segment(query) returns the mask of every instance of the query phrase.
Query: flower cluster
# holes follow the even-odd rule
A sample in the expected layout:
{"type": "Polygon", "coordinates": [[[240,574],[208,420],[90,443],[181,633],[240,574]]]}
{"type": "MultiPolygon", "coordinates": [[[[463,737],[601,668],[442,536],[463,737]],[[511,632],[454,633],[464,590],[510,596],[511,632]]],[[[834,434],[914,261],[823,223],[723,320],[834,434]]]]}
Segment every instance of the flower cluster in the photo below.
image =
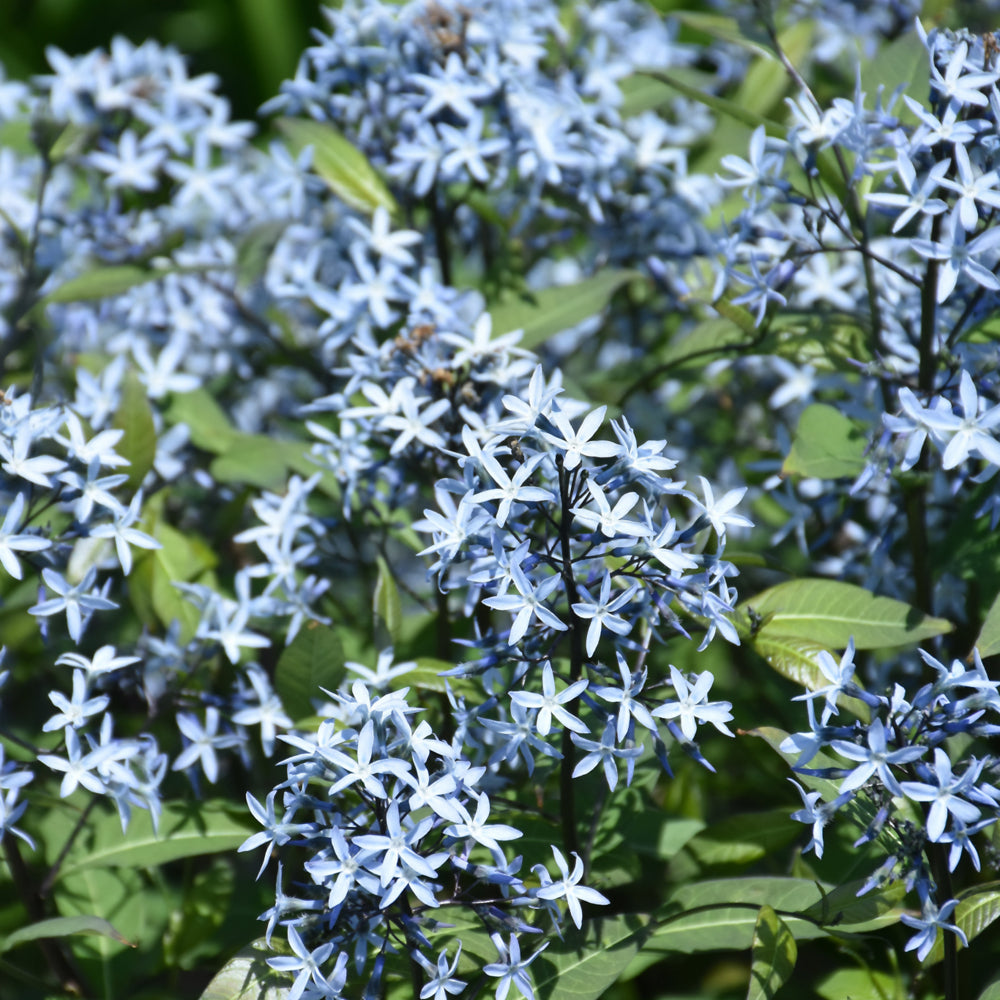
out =
{"type": "Polygon", "coordinates": [[[1000,682],[989,678],[977,653],[972,667],[957,659],[949,666],[921,650],[923,661],[937,676],[910,695],[899,683],[888,696],[866,692],[854,680],[854,648],[852,643],[838,664],[826,651],[818,659],[828,685],[800,697],[808,699],[810,730],[789,736],[779,749],[796,758],[792,768],[814,787],[808,791],[797,783],[804,806],[792,817],[813,826],[809,846],[821,858],[824,847],[824,830],[838,812],[860,798],[867,801],[870,820],[856,846],[873,841],[888,856],[858,894],[897,879],[918,893],[923,911],[920,919],[905,914],[901,919],[918,931],[906,946],[917,951],[921,960],[931,951],[939,926],[954,932],[967,945],[963,930],[945,922],[959,901],[950,897],[950,877],[965,856],[978,873],[981,864],[974,838],[1000,820],[1000,790],[991,781],[998,758],[970,755],[956,762],[945,741],[960,735],[968,741],[1000,734],[1000,682]],[[838,717],[845,698],[867,707],[870,719],[847,724],[838,717]],[[947,866],[940,864],[944,848],[947,844],[947,866]],[[816,759],[822,755],[829,766],[817,766],[816,759]],[[815,699],[821,698],[822,708],[817,718],[815,699]]]}

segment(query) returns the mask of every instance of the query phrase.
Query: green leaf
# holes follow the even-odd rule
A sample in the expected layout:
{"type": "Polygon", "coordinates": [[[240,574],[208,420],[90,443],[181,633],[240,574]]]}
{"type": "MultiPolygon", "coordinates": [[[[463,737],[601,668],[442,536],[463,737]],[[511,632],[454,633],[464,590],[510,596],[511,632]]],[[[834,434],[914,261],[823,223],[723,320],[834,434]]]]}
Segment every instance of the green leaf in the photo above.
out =
{"type": "Polygon", "coordinates": [[[742,106],[736,102],[700,90],[684,82],[677,74],[660,71],[650,71],[649,75],[672,87],[684,96],[702,104],[723,117],[729,118],[752,129],[764,125],[767,135],[784,137],[786,132],[784,126],[742,106]]]}
{"type": "Polygon", "coordinates": [[[277,490],[283,487],[287,481],[288,454],[296,450],[306,451],[306,447],[302,442],[274,439],[264,435],[237,433],[230,440],[227,449],[209,465],[210,474],[220,482],[252,485],[262,489],[277,490]]]}
{"type": "Polygon", "coordinates": [[[206,389],[198,389],[188,393],[173,396],[166,413],[167,418],[172,425],[183,423],[189,429],[191,443],[196,447],[215,454],[224,454],[241,434],[232,425],[226,414],[206,389]]]}
{"type": "Polygon", "coordinates": [[[1000,594],[997,595],[985,618],[980,633],[974,645],[983,659],[1000,653],[1000,594]]]}
{"type": "Polygon", "coordinates": [[[864,468],[865,437],[852,422],[835,408],[825,404],[812,404],[805,409],[800,418],[791,450],[782,467],[782,475],[798,475],[827,479],[857,476],[864,468]]]}
{"type": "Polygon", "coordinates": [[[286,647],[279,658],[275,675],[275,687],[285,709],[294,721],[313,714],[312,699],[321,697],[320,687],[333,691],[339,686],[346,674],[342,645],[335,628],[312,621],[304,624],[290,645],[286,647]]]}
{"type": "Polygon", "coordinates": [[[171,914],[168,926],[163,938],[164,957],[168,966],[190,970],[207,958],[218,954],[220,948],[219,933],[227,919],[235,885],[235,870],[230,856],[215,857],[209,867],[198,872],[185,888],[182,902],[171,914]]]}
{"type": "Polygon", "coordinates": [[[910,605],[886,597],[878,597],[861,587],[838,581],[819,579],[802,579],[779,584],[741,603],[736,610],[745,615],[751,609],[766,620],[760,631],[768,630],[769,635],[801,639],[832,649],[844,649],[852,636],[857,650],[907,646],[951,631],[952,625],[943,619],[930,617],[910,605]]]}
{"type": "Polygon", "coordinates": [[[783,808],[764,812],[734,815],[718,821],[689,840],[683,852],[689,854],[702,866],[735,865],[745,866],[760,860],[795,839],[801,833],[797,824],[790,820],[788,810],[783,808]]]}
{"type": "Polygon", "coordinates": [[[770,59],[773,59],[773,50],[765,32],[751,19],[738,19],[732,16],[699,11],[682,10],[670,11],[671,16],[682,24],[717,40],[744,48],[755,55],[770,59]]]}
{"type": "Polygon", "coordinates": [[[905,32],[891,42],[879,45],[875,56],[863,62],[861,69],[861,88],[871,99],[881,87],[886,99],[899,90],[900,97],[894,108],[894,114],[907,124],[915,123],[917,119],[904,102],[902,96],[908,96],[920,102],[926,97],[929,77],[929,56],[918,34],[914,32],[905,32]]]}
{"type": "Polygon", "coordinates": [[[132,370],[124,377],[119,405],[112,420],[112,426],[125,431],[116,448],[117,453],[130,462],[128,487],[137,490],[152,467],[156,452],[157,437],[152,413],[145,390],[132,370]]]}
{"type": "Polygon", "coordinates": [[[64,879],[91,869],[122,866],[130,868],[151,867],[178,859],[235,850],[257,827],[247,809],[224,800],[209,800],[204,802],[164,803],[158,831],[154,830],[149,812],[135,809],[127,830],[123,835],[117,810],[95,811],[59,870],[59,878],[64,879]]]}
{"type": "Polygon", "coordinates": [[[115,928],[110,922],[100,917],[89,915],[48,918],[23,927],[0,940],[0,954],[25,942],[46,938],[58,938],[76,934],[98,934],[111,938],[122,944],[130,944],[115,928]]]}
{"type": "Polygon", "coordinates": [[[246,289],[257,283],[265,274],[269,260],[278,242],[288,226],[287,220],[269,220],[251,227],[242,234],[237,244],[236,263],[236,279],[238,287],[246,289]]]}
{"type": "Polygon", "coordinates": [[[800,637],[787,635],[764,624],[751,639],[752,647],[763,658],[781,675],[810,690],[815,690],[825,685],[826,680],[818,664],[818,653],[828,648],[822,645],[800,637]]]}
{"type": "Polygon", "coordinates": [[[279,973],[267,966],[267,959],[275,953],[262,937],[246,946],[219,971],[202,993],[199,1000],[283,1000],[287,995],[289,984],[288,976],[279,973]]]}
{"type": "Polygon", "coordinates": [[[151,551],[147,559],[152,568],[151,600],[154,611],[164,626],[168,627],[176,619],[181,625],[181,641],[186,642],[193,636],[201,617],[200,612],[173,583],[178,582],[190,582],[217,563],[214,553],[195,536],[186,536],[162,520],[157,520],[151,532],[162,547],[151,551]]]}
{"type": "Polygon", "coordinates": [[[797,956],[797,947],[793,936],[784,922],[769,905],[763,905],[759,912],[754,931],[751,950],[751,976],[746,1000],[771,1000],[780,987],[789,979],[794,969],[797,956]]]}
{"type": "Polygon", "coordinates": [[[482,700],[482,688],[467,677],[440,677],[442,672],[453,668],[457,664],[431,657],[419,657],[416,661],[416,668],[402,676],[400,683],[419,689],[445,693],[448,687],[456,694],[464,697],[471,702],[478,702],[482,700]]]}
{"type": "Polygon", "coordinates": [[[903,985],[898,975],[868,968],[853,968],[849,969],[839,969],[823,977],[815,987],[816,993],[824,1000],[888,1000],[892,998],[906,996],[903,985]]]}
{"type": "MultiPolygon", "coordinates": [[[[671,919],[681,912],[696,910],[703,907],[736,904],[751,908],[751,923],[755,920],[760,906],[769,905],[776,911],[793,915],[801,914],[822,898],[823,888],[813,880],[778,876],[749,876],[743,877],[701,880],[669,890],[666,894],[664,904],[652,915],[659,920],[671,919]]],[[[770,817],[768,813],[744,815],[741,819],[744,825],[751,821],[750,816],[770,817]]],[[[786,823],[791,823],[787,811],[782,811],[786,823]]]]}
{"type": "Polygon", "coordinates": [[[538,995],[545,1000],[597,1000],[622,974],[638,953],[651,931],[648,917],[636,914],[585,920],[581,929],[569,929],[561,940],[553,940],[547,949],[532,963],[533,977],[538,995]]]}
{"type": "Polygon", "coordinates": [[[871,890],[859,896],[859,892],[866,883],[868,879],[854,879],[834,886],[823,893],[823,898],[800,913],[804,918],[813,920],[828,928],[856,933],[898,923],[899,916],[903,911],[900,905],[905,895],[905,887],[900,883],[892,884],[879,891],[871,890]]]}
{"type": "Polygon", "coordinates": [[[720,353],[728,353],[751,347],[757,343],[756,339],[749,338],[743,330],[732,321],[723,317],[718,317],[702,321],[681,337],[671,340],[664,351],[657,355],[657,364],[662,365],[680,365],[688,361],[703,358],[707,360],[720,353]]]}
{"type": "Polygon", "coordinates": [[[602,311],[619,288],[632,280],[645,280],[638,271],[607,269],[587,280],[573,285],[552,287],[532,293],[531,300],[508,296],[490,307],[494,335],[500,335],[520,329],[523,333],[519,346],[532,350],[542,346],[551,336],[575,326],[602,311]]]}
{"type": "Polygon", "coordinates": [[[117,296],[139,285],[162,278],[168,271],[145,268],[132,265],[117,265],[93,269],[68,280],[41,299],[44,304],[73,302],[95,300],[117,296]]]}
{"type": "Polygon", "coordinates": [[[350,205],[369,214],[379,207],[384,207],[394,216],[399,214],[398,206],[385,184],[363,154],[349,142],[330,124],[311,120],[283,118],[277,120],[278,129],[287,137],[295,157],[307,146],[313,146],[313,167],[334,193],[350,205]]]}
{"type": "MultiPolygon", "coordinates": [[[[1000,880],[977,886],[958,893],[958,904],[953,913],[953,921],[965,934],[970,943],[1000,917],[1000,880]]],[[[943,932],[939,932],[935,945],[925,960],[925,964],[934,964],[943,958],[943,932]]],[[[964,947],[959,939],[957,946],[960,949],[964,947]]]]}
{"type": "Polygon", "coordinates": [[[398,588],[391,570],[385,559],[380,554],[377,558],[378,574],[373,597],[373,611],[377,629],[380,621],[387,631],[391,645],[396,645],[399,641],[402,622],[402,607],[398,588]]]}
{"type": "MultiPolygon", "coordinates": [[[[62,875],[54,886],[53,895],[57,908],[62,916],[98,916],[127,931],[128,946],[115,937],[101,936],[81,942],[80,946],[98,955],[105,962],[129,946],[136,948],[135,959],[148,962],[158,948],[166,922],[168,910],[166,898],[138,871],[128,867],[112,868],[93,868],[62,875]]],[[[79,955],[78,946],[73,951],[79,955]]]]}
{"type": "MultiPolygon", "coordinates": [[[[733,98],[734,102],[747,109],[762,115],[768,115],[780,106],[782,99],[791,89],[792,81],[783,64],[768,53],[767,57],[754,60],[746,72],[733,98]]],[[[792,22],[779,36],[779,44],[793,65],[800,65],[809,55],[812,47],[815,28],[814,22],[807,17],[792,22]]]]}

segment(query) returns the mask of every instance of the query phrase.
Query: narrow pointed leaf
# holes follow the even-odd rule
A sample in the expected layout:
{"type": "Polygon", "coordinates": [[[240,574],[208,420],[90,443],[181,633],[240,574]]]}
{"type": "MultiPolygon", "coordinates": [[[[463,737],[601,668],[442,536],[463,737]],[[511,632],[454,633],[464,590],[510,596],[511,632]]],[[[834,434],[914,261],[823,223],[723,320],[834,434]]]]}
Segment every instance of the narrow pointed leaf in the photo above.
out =
{"type": "Polygon", "coordinates": [[[110,922],[100,916],[78,915],[45,919],[21,928],[0,940],[0,954],[23,943],[46,938],[59,938],[77,934],[96,934],[109,937],[123,944],[130,944],[115,928],[110,922]]]}
{"type": "Polygon", "coordinates": [[[746,1000],[771,1000],[782,985],[787,982],[793,972],[797,956],[797,948],[794,937],[785,923],[769,905],[763,905],[759,911],[754,931],[751,954],[751,976],[746,1000]]]}
{"type": "Polygon", "coordinates": [[[277,121],[278,128],[286,137],[296,157],[307,145],[313,147],[313,167],[330,189],[350,205],[369,214],[379,207],[385,207],[392,215],[398,215],[398,208],[392,195],[366,157],[330,124],[311,120],[283,118],[277,121]]]}

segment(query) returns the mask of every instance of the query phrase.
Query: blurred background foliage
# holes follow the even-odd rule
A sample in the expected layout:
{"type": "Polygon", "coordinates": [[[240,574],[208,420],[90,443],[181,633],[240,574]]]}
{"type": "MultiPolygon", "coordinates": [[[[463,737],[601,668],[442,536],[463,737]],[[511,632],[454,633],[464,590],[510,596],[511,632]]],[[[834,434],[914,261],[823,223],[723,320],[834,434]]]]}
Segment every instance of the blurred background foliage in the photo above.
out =
{"type": "Polygon", "coordinates": [[[106,47],[113,36],[121,33],[137,44],[148,38],[176,46],[188,58],[192,73],[217,73],[222,80],[221,91],[232,101],[234,118],[252,118],[260,104],[276,93],[281,80],[293,76],[299,56],[311,41],[311,29],[326,27],[320,8],[334,4],[311,0],[121,0],[0,0],[0,61],[9,77],[23,79],[49,70],[45,55],[46,46],[53,45],[73,55],[98,47],[106,47]]]}

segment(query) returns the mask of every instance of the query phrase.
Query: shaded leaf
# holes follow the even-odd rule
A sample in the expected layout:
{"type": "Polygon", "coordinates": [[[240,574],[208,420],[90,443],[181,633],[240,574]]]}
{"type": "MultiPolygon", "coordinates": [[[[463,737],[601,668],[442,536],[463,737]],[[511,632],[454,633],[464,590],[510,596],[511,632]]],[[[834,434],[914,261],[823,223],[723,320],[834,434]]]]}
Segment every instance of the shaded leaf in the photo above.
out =
{"type": "Polygon", "coordinates": [[[97,811],[88,822],[84,832],[75,842],[59,871],[60,880],[91,869],[123,866],[131,868],[152,867],[177,859],[235,850],[257,827],[247,810],[224,800],[211,800],[199,803],[164,803],[157,833],[154,829],[149,812],[135,809],[127,830],[123,835],[117,810],[97,811]]]}
{"type": "Polygon", "coordinates": [[[138,285],[159,279],[169,272],[165,270],[157,270],[131,265],[117,265],[93,269],[68,280],[42,298],[44,304],[95,300],[119,295],[138,285]]]}
{"type": "Polygon", "coordinates": [[[334,193],[350,205],[369,214],[379,207],[385,207],[392,215],[398,215],[398,208],[392,195],[366,157],[330,124],[313,120],[282,118],[275,123],[287,139],[296,157],[307,146],[313,146],[313,167],[334,193]]]}
{"type": "Polygon", "coordinates": [[[45,938],[58,938],[76,934],[97,934],[109,937],[122,944],[130,944],[115,928],[110,922],[103,918],[90,915],[79,915],[45,919],[21,928],[0,940],[0,954],[21,944],[45,938]]]}
{"type": "Polygon", "coordinates": [[[294,721],[313,714],[312,699],[322,697],[321,687],[333,691],[339,686],[346,674],[342,645],[336,629],[314,621],[305,624],[279,657],[275,675],[275,687],[284,707],[294,721]]]}
{"type": "Polygon", "coordinates": [[[532,293],[531,299],[507,297],[490,307],[494,336],[518,330],[524,331],[519,346],[529,349],[539,348],[552,336],[577,325],[602,311],[616,291],[631,280],[646,280],[636,271],[607,269],[582,282],[572,285],[551,287],[532,293]]]}
{"type": "Polygon", "coordinates": [[[264,276],[271,256],[282,235],[288,227],[288,220],[268,220],[250,228],[242,234],[237,244],[236,263],[236,279],[239,287],[246,288],[253,285],[264,276]]]}
{"type": "Polygon", "coordinates": [[[782,474],[832,479],[857,476],[864,469],[865,437],[851,421],[832,406],[817,403],[807,407],[801,415],[790,452],[782,467],[782,474]]]}
{"type": "Polygon", "coordinates": [[[879,597],[856,585],[826,579],[801,579],[779,584],[741,603],[736,610],[746,616],[750,609],[767,621],[760,631],[767,631],[769,635],[800,639],[832,649],[845,649],[852,636],[857,649],[907,646],[952,630],[952,624],[943,619],[930,617],[910,605],[889,598],[879,597]]]}
{"type": "Polygon", "coordinates": [[[633,914],[623,916],[585,920],[581,929],[571,928],[566,931],[562,940],[555,940],[532,964],[533,977],[538,995],[546,1000],[596,1000],[619,978],[638,953],[651,931],[648,916],[633,914]]]}
{"type": "Polygon", "coordinates": [[[132,490],[138,489],[148,472],[152,468],[156,453],[157,437],[152,413],[145,390],[133,371],[129,371],[123,381],[119,405],[112,419],[112,426],[125,431],[115,450],[130,463],[127,472],[129,477],[128,484],[132,490]]]}
{"type": "Polygon", "coordinates": [[[270,438],[264,435],[237,433],[231,438],[225,451],[212,461],[208,471],[218,482],[245,484],[265,489],[277,490],[283,487],[287,480],[288,455],[295,450],[305,451],[307,447],[300,442],[270,438]]]}
{"type": "Polygon", "coordinates": [[[151,532],[162,547],[151,551],[147,558],[152,567],[151,601],[157,616],[166,628],[176,619],[181,625],[181,641],[185,642],[193,636],[202,614],[173,583],[178,582],[191,582],[216,563],[215,554],[197,537],[184,535],[162,520],[157,520],[151,532]]]}
{"type": "Polygon", "coordinates": [[[771,1000],[780,987],[789,979],[794,969],[797,956],[797,947],[793,936],[784,922],[769,905],[763,905],[759,911],[753,935],[751,954],[751,976],[746,1000],[771,1000]]]}
{"type": "Polygon", "coordinates": [[[850,968],[837,970],[822,978],[815,986],[816,993],[825,1000],[888,1000],[892,998],[905,996],[904,985],[898,975],[869,968],[850,968]]]}
{"type": "MultiPolygon", "coordinates": [[[[788,809],[777,809],[764,812],[734,815],[718,821],[689,840],[684,848],[701,866],[732,865],[747,865],[757,861],[794,840],[800,832],[796,823],[790,820],[788,809]]],[[[699,888],[706,883],[698,883],[699,888]]]]}
{"type": "Polygon", "coordinates": [[[180,395],[174,395],[166,412],[167,419],[174,425],[182,423],[189,429],[191,443],[196,447],[217,454],[221,454],[228,450],[240,433],[232,425],[226,414],[208,391],[202,388],[180,395]]]}
{"type": "Polygon", "coordinates": [[[684,82],[677,74],[660,71],[650,71],[649,75],[674,88],[685,97],[702,104],[718,114],[753,129],[763,125],[767,134],[784,138],[786,131],[784,126],[742,106],[735,101],[702,91],[684,82]]]}
{"type": "MultiPolygon", "coordinates": [[[[377,558],[378,574],[373,597],[373,610],[376,628],[381,624],[388,633],[389,644],[395,645],[399,642],[402,623],[402,607],[398,588],[391,570],[385,559],[380,554],[377,558]]],[[[379,646],[384,644],[379,642],[379,646]]]]}

